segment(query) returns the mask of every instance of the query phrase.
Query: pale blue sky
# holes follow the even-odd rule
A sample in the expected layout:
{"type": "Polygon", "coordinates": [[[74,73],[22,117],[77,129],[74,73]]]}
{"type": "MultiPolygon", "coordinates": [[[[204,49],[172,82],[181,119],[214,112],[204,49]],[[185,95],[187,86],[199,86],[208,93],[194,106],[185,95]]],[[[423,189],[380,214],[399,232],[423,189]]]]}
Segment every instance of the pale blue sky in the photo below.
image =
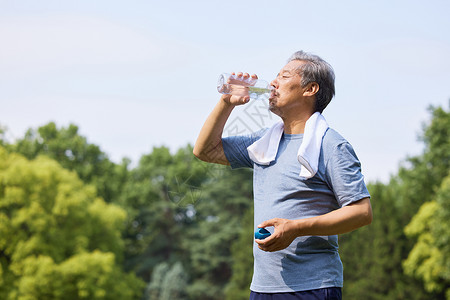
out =
{"type": "MultiPolygon", "coordinates": [[[[22,136],[27,128],[36,128],[53,120],[61,127],[74,122],[91,143],[98,144],[115,162],[126,156],[136,162],[142,154],[151,152],[152,147],[164,145],[174,150],[189,143],[193,144],[204,120],[219,98],[215,88],[218,75],[223,72],[242,71],[258,74],[260,78],[271,80],[293,52],[302,49],[319,55],[333,65],[336,75],[336,96],[324,113],[328,123],[352,143],[363,165],[363,171],[368,181],[385,180],[398,169],[398,164],[409,155],[419,154],[423,145],[416,140],[423,122],[428,121],[427,107],[432,104],[448,107],[450,95],[450,5],[448,1],[236,1],[6,1],[0,0],[0,124],[7,127],[9,140],[22,136]]],[[[253,130],[276,119],[264,112],[258,116],[253,113],[261,103],[239,108],[231,117],[230,122],[241,130],[253,130]]]]}

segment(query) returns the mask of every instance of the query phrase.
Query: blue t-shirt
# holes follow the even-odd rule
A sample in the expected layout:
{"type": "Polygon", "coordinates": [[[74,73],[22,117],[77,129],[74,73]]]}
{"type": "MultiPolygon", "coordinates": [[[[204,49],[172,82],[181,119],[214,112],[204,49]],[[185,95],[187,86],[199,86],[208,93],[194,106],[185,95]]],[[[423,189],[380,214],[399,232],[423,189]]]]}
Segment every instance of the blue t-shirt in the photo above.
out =
{"type": "MultiPolygon", "coordinates": [[[[314,177],[306,179],[299,176],[301,166],[297,159],[297,154],[304,134],[283,135],[280,141],[276,159],[267,166],[255,164],[249,157],[247,147],[260,138],[266,132],[266,128],[250,135],[222,138],[225,155],[233,168],[248,167],[254,169],[253,181],[254,197],[254,228],[262,222],[274,218],[299,219],[322,215],[354,202],[370,196],[364,182],[359,161],[351,145],[333,129],[328,129],[323,138],[318,171],[314,177]]],[[[268,293],[301,291],[322,288],[343,286],[343,267],[338,252],[338,236],[304,236],[296,238],[286,249],[275,252],[266,252],[259,249],[257,243],[253,245],[254,263],[254,272],[250,290],[257,292],[268,293]]],[[[269,231],[273,232],[273,227],[268,227],[269,231]]]]}

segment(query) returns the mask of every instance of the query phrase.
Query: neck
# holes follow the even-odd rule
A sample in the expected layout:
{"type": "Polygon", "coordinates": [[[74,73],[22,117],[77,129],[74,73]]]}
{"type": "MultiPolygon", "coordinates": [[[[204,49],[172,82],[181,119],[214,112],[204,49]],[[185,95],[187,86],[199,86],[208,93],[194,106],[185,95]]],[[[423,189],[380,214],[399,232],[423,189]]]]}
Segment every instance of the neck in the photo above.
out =
{"type": "Polygon", "coordinates": [[[289,122],[283,120],[284,124],[284,133],[289,134],[300,134],[304,133],[305,123],[306,125],[306,120],[297,120],[289,122]]]}
{"type": "Polygon", "coordinates": [[[284,133],[289,134],[303,134],[307,120],[310,118],[313,113],[307,113],[299,116],[295,116],[297,117],[292,119],[288,118],[282,118],[284,125],[284,133]]]}

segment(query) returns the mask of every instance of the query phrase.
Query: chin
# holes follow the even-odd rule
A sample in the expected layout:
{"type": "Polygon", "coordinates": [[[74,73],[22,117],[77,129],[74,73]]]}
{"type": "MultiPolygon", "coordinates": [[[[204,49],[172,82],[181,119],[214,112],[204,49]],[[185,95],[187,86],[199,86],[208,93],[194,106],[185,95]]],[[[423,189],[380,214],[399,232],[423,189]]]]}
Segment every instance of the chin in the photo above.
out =
{"type": "Polygon", "coordinates": [[[273,113],[279,116],[279,112],[278,108],[274,105],[273,104],[269,104],[269,110],[273,113]]]}

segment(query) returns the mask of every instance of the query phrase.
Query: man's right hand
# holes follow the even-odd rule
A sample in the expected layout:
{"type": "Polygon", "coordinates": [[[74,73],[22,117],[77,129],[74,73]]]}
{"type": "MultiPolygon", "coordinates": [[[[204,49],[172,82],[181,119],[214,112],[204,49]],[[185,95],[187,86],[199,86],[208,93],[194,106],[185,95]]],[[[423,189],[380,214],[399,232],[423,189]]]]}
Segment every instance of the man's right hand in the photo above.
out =
{"type": "MultiPolygon", "coordinates": [[[[233,84],[245,86],[252,86],[254,83],[258,78],[256,74],[251,75],[251,77],[248,73],[244,73],[240,72],[236,73],[231,73],[231,74],[236,76],[235,79],[230,79],[227,84],[233,84]]],[[[241,96],[229,95],[226,94],[222,95],[221,100],[228,104],[235,106],[241,105],[245,104],[249,102],[250,98],[247,94],[247,96],[241,96]]]]}

